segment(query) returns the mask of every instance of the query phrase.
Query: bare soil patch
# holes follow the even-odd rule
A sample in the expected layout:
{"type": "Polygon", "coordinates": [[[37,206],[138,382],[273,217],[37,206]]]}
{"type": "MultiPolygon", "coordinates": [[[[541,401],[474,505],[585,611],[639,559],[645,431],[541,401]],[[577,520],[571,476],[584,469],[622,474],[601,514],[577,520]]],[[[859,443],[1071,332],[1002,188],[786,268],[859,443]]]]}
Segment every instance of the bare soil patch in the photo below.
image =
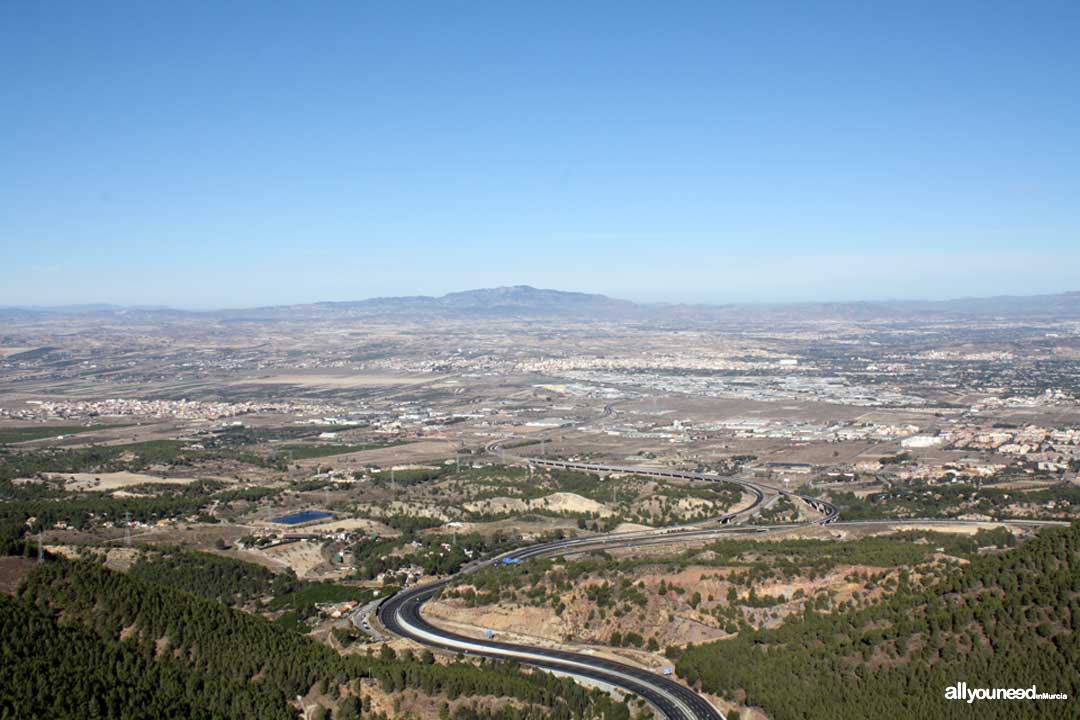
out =
{"type": "Polygon", "coordinates": [[[563,492],[556,492],[541,498],[526,500],[515,498],[497,497],[465,504],[463,507],[471,512],[489,512],[493,513],[512,512],[527,512],[533,510],[547,510],[555,512],[588,513],[595,513],[601,516],[611,515],[612,511],[604,504],[573,493],[563,492]]]}
{"type": "Polygon", "coordinates": [[[36,560],[22,557],[0,557],[0,593],[13,596],[24,578],[37,566],[36,560]]]}
{"type": "Polygon", "coordinates": [[[49,474],[50,478],[65,479],[65,489],[75,491],[107,491],[116,490],[142,484],[188,484],[195,481],[195,478],[182,477],[166,478],[146,474],[126,472],[115,472],[113,473],[99,473],[49,474]]]}

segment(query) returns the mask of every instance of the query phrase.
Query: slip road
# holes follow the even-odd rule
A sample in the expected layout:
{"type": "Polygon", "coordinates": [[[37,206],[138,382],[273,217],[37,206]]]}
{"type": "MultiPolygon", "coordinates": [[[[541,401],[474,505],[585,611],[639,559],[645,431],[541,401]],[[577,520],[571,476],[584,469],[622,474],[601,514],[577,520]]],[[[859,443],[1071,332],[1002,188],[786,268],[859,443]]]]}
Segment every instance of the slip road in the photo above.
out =
{"type": "MultiPolygon", "coordinates": [[[[720,720],[720,713],[699,694],[667,677],[618,661],[586,654],[491,640],[479,640],[447,631],[426,621],[421,614],[422,605],[454,578],[448,578],[438,582],[405,590],[388,599],[378,608],[378,617],[382,625],[391,632],[429,647],[485,657],[509,659],[572,676],[603,686],[615,687],[643,698],[668,720],[720,720]]],[[[684,541],[688,538],[725,532],[747,532],[744,528],[731,527],[703,530],[699,527],[679,526],[657,530],[613,534],[545,543],[502,554],[498,557],[470,564],[461,573],[468,573],[506,559],[523,560],[532,557],[580,552],[597,547],[616,548],[684,541]]],[[[536,458],[513,458],[539,466],[595,472],[613,472],[688,479],[739,483],[752,494],[754,500],[747,507],[716,519],[713,523],[723,526],[743,517],[750,517],[761,507],[766,491],[783,492],[751,481],[682,471],[583,464],[536,458]]],[[[836,518],[835,508],[817,499],[800,498],[826,514],[825,523],[836,518]]]]}

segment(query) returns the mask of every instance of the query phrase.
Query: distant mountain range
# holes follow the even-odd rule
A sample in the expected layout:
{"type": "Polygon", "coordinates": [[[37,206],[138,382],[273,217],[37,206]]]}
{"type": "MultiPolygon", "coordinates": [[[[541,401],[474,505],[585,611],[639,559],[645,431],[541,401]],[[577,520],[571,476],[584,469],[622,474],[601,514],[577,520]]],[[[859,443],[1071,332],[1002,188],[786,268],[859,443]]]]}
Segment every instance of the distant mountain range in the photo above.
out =
{"type": "Polygon", "coordinates": [[[196,312],[157,307],[126,307],[111,305],[0,308],[0,318],[25,318],[72,315],[148,321],[157,318],[207,319],[225,321],[259,321],[350,318],[450,319],[455,318],[562,318],[580,320],[652,321],[677,324],[702,322],[847,320],[854,321],[925,319],[930,317],[1028,319],[1080,319],[1080,292],[1027,296],[1005,296],[934,301],[895,301],[719,305],[641,304],[597,294],[543,289],[522,285],[455,292],[440,297],[426,296],[383,297],[356,301],[316,303],[196,312]]]}
{"type": "MultiPolygon", "coordinates": [[[[455,292],[440,297],[422,296],[377,298],[351,302],[326,302],[317,304],[258,309],[253,312],[323,312],[352,314],[381,313],[385,314],[422,313],[438,316],[457,315],[500,316],[554,316],[569,315],[583,317],[631,316],[645,307],[629,301],[613,299],[603,295],[535,288],[530,286],[520,285],[455,292]]],[[[248,315],[253,311],[236,311],[248,315]]]]}

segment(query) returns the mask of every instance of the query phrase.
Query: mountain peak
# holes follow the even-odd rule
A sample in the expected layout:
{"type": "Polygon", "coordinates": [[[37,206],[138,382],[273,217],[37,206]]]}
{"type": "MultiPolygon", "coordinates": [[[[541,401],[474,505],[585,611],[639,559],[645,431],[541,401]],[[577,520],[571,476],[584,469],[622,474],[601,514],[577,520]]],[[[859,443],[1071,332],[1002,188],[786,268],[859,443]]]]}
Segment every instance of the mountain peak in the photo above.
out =
{"type": "Polygon", "coordinates": [[[481,311],[486,313],[509,314],[515,312],[548,313],[586,312],[603,314],[618,310],[627,311],[637,307],[633,302],[609,298],[605,295],[537,288],[529,285],[513,285],[463,291],[447,294],[435,300],[440,306],[460,310],[481,311]]]}

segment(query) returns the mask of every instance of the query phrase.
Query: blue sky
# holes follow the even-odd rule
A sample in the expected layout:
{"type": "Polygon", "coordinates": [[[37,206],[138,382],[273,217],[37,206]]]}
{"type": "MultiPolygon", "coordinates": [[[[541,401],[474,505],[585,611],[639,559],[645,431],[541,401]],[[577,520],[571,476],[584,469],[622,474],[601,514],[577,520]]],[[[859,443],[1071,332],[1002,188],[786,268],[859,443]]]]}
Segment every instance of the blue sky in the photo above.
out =
{"type": "Polygon", "coordinates": [[[349,299],[517,284],[603,292],[630,299],[704,302],[927,298],[1080,290],[1080,2],[503,2],[144,3],[7,2],[0,12],[0,304],[120,303],[212,307],[349,299]]]}

